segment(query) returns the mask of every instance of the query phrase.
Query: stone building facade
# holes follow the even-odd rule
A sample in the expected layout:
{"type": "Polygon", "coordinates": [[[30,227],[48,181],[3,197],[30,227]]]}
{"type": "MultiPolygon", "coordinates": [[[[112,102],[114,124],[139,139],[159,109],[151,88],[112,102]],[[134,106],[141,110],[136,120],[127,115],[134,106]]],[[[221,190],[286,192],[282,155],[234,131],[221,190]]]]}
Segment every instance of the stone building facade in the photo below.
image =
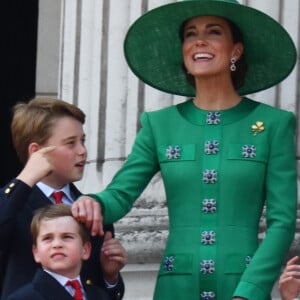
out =
{"type": "MultiPolygon", "coordinates": [[[[97,192],[104,188],[109,182],[114,174],[122,165],[131,148],[134,138],[139,128],[139,116],[141,112],[153,110],[184,101],[184,98],[160,92],[140,82],[131,72],[127,66],[123,53],[123,40],[129,25],[147,10],[173,0],[68,0],[40,0],[40,6],[37,81],[37,94],[57,97],[78,105],[88,115],[85,129],[87,136],[88,162],[83,180],[77,186],[84,192],[97,192]]],[[[158,173],[135,204],[134,209],[125,217],[116,224],[116,234],[128,252],[128,263],[123,272],[127,289],[125,299],[147,300],[151,298],[159,261],[163,251],[168,229],[168,222],[163,185],[158,173]]],[[[300,0],[245,0],[240,2],[263,11],[282,23],[292,37],[298,49],[300,44],[299,20],[300,16],[300,0]]],[[[298,63],[288,78],[278,86],[250,96],[255,99],[293,112],[298,116],[300,112],[297,100],[300,96],[299,73],[300,68],[298,63]]],[[[289,254],[300,253],[299,240],[299,221],[296,235],[289,254]]],[[[297,129],[297,162],[299,166],[299,128],[297,129]]],[[[261,221],[261,238],[264,233],[264,219],[261,221]]]]}

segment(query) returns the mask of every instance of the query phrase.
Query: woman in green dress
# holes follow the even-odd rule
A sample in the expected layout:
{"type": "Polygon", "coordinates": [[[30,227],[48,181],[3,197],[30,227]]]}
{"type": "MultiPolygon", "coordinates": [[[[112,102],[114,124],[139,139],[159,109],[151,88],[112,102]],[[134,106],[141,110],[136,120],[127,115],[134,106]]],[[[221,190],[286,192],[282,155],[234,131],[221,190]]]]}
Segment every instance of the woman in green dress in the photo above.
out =
{"type": "Polygon", "coordinates": [[[296,59],[295,47],[290,37],[280,24],[261,12],[232,0],[189,0],[164,5],[150,11],[139,18],[128,30],[124,46],[126,59],[133,72],[146,83],[162,91],[189,97],[185,102],[153,112],[144,112],[141,117],[142,126],[136,138],[131,152],[124,164],[104,191],[80,198],[73,206],[74,215],[100,232],[97,227],[102,214],[105,223],[115,222],[127,214],[155,173],[160,172],[164,183],[169,217],[169,234],[157,279],[154,300],[185,299],[191,300],[208,299],[228,300],[233,299],[266,300],[270,298],[272,288],[294,235],[297,197],[296,184],[296,167],[294,143],[295,116],[291,113],[249,99],[245,95],[271,87],[285,78],[293,69],[296,59]],[[261,245],[258,240],[259,222],[266,206],[266,234],[261,245]]]}

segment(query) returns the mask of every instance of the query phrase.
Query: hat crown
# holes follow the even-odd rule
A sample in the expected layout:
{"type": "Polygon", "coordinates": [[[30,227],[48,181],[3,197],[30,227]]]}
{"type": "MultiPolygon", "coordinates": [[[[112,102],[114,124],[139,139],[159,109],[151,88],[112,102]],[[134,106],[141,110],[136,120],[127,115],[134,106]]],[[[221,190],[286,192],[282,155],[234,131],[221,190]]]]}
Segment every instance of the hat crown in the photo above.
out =
{"type": "Polygon", "coordinates": [[[183,62],[182,45],[178,34],[182,25],[186,20],[200,16],[215,16],[224,18],[234,24],[242,33],[244,45],[244,56],[247,63],[247,71],[245,81],[238,91],[239,95],[246,95],[266,89],[282,81],[294,68],[296,61],[296,48],[292,39],[283,26],[271,17],[256,9],[239,3],[239,0],[179,0],[150,10],[135,21],[128,31],[124,43],[125,56],[131,70],[145,83],[153,87],[168,93],[186,96],[195,96],[195,89],[188,81],[182,67],[183,62]]]}
{"type": "Polygon", "coordinates": [[[235,4],[241,4],[236,0],[178,0],[178,2],[182,1],[183,2],[195,1],[202,2],[225,2],[235,4]]]}

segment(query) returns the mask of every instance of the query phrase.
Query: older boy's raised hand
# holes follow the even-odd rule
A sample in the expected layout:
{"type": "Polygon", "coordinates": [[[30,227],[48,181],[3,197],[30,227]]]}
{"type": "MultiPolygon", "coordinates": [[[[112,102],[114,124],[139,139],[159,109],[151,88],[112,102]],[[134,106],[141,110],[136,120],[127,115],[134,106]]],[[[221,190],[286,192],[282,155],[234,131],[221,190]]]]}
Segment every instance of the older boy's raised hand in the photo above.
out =
{"type": "Polygon", "coordinates": [[[287,264],[284,270],[279,279],[279,283],[278,285],[281,296],[283,300],[291,300],[296,299],[300,291],[300,265],[296,264],[299,258],[298,256],[295,256],[287,262],[287,264]]]}
{"type": "Polygon", "coordinates": [[[46,147],[43,147],[38,150],[31,153],[27,162],[25,166],[17,177],[17,179],[18,179],[24,182],[31,187],[41,180],[43,178],[50,174],[52,170],[52,165],[49,158],[49,154],[54,150],[56,146],[50,146],[46,147]]]}
{"type": "Polygon", "coordinates": [[[102,236],[104,235],[103,226],[103,220],[101,207],[99,203],[94,199],[92,197],[86,196],[80,196],[72,205],[72,213],[75,218],[76,219],[81,222],[85,224],[86,226],[87,227],[91,229],[91,235],[94,236],[98,235],[102,236]]]}
{"type": "Polygon", "coordinates": [[[104,241],[101,250],[100,256],[100,260],[103,270],[104,278],[108,283],[112,285],[117,283],[119,272],[125,265],[127,260],[126,256],[126,252],[122,245],[121,245],[120,241],[112,237],[112,233],[108,231],[105,234],[104,241]]]}

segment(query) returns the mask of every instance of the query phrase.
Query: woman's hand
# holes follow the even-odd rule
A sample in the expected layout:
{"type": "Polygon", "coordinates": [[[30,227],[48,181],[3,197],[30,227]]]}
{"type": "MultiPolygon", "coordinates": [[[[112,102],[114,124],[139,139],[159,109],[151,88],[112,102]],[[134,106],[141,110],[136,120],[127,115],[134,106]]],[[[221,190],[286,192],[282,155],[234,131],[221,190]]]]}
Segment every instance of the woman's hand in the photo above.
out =
{"type": "Polygon", "coordinates": [[[298,256],[295,256],[287,262],[287,264],[284,270],[279,279],[279,285],[278,285],[282,300],[292,300],[297,297],[300,291],[300,265],[296,264],[299,258],[298,256]]]}
{"type": "Polygon", "coordinates": [[[98,235],[102,236],[104,235],[103,226],[103,220],[101,207],[99,203],[94,199],[92,197],[86,196],[80,196],[72,205],[72,213],[75,219],[85,224],[87,228],[91,228],[91,235],[94,236],[98,235]]]}

